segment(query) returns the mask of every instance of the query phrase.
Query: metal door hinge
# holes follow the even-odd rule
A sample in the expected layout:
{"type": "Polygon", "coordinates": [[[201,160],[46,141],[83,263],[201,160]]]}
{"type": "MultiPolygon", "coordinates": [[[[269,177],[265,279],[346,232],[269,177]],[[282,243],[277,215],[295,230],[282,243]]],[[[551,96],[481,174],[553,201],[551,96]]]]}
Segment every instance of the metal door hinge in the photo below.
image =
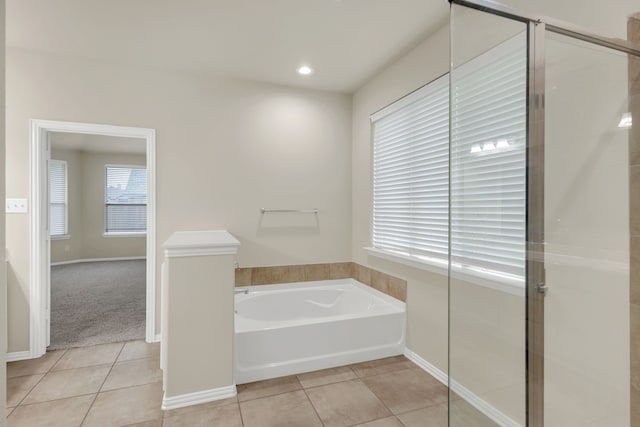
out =
{"type": "Polygon", "coordinates": [[[548,291],[548,286],[544,283],[540,282],[535,284],[535,288],[539,294],[540,293],[546,295],[548,291]]]}

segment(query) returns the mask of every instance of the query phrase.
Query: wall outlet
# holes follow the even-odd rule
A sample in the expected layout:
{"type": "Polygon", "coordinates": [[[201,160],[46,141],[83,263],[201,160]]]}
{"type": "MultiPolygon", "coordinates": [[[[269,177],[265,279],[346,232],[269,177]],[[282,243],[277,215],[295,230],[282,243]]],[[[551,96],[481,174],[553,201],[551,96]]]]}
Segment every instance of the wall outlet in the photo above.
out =
{"type": "Polygon", "coordinates": [[[28,213],[28,208],[27,199],[6,199],[6,213],[28,213]]]}

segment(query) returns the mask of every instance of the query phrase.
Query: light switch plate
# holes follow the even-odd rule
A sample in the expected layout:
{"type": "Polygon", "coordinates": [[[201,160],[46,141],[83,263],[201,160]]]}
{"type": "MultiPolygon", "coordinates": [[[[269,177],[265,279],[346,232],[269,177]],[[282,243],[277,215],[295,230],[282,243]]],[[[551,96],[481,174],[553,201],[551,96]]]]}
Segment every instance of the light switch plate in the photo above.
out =
{"type": "Polygon", "coordinates": [[[28,213],[28,208],[27,199],[6,199],[6,213],[28,213]]]}

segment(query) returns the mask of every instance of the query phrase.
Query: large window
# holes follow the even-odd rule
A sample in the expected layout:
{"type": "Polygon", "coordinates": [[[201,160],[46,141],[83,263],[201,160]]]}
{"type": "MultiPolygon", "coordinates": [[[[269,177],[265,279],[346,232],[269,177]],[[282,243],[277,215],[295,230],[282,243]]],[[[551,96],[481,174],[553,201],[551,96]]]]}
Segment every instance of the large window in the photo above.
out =
{"type": "Polygon", "coordinates": [[[520,281],[524,276],[525,253],[526,173],[526,40],[522,34],[455,69],[452,79],[450,107],[448,75],[429,84],[372,116],[373,128],[373,247],[379,251],[419,262],[447,265],[450,239],[452,268],[457,271],[465,271],[475,275],[486,273],[520,281]],[[451,145],[448,140],[451,116],[451,145]]]}
{"type": "Polygon", "coordinates": [[[116,166],[106,165],[105,192],[105,233],[113,235],[142,234],[146,233],[147,191],[147,175],[146,168],[141,166],[116,166]]]}
{"type": "Polygon", "coordinates": [[[68,216],[67,196],[68,192],[67,187],[67,162],[59,160],[49,160],[49,225],[50,235],[52,239],[59,239],[68,237],[68,216]]]}

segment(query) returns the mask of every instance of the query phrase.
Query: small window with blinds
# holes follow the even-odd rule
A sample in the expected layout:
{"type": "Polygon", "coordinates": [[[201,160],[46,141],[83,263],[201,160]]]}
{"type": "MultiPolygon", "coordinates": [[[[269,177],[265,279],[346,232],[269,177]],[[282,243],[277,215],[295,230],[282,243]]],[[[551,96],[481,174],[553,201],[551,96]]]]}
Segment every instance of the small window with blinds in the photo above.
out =
{"type": "Polygon", "coordinates": [[[105,171],[105,234],[117,235],[136,234],[146,234],[147,222],[147,172],[144,166],[117,166],[107,165],[105,171]]]}
{"type": "Polygon", "coordinates": [[[68,208],[67,171],[67,162],[60,160],[49,160],[49,228],[51,239],[59,239],[68,237],[68,208]]]}
{"type": "Polygon", "coordinates": [[[374,249],[399,258],[447,266],[450,245],[452,270],[475,274],[490,273],[507,279],[524,277],[525,250],[526,170],[526,39],[519,35],[454,70],[451,89],[447,75],[427,85],[372,116],[373,128],[373,212],[372,243],[374,249]],[[450,114],[451,118],[451,147],[449,146],[450,114]],[[450,112],[449,97],[450,89],[453,98],[450,112]]]}

